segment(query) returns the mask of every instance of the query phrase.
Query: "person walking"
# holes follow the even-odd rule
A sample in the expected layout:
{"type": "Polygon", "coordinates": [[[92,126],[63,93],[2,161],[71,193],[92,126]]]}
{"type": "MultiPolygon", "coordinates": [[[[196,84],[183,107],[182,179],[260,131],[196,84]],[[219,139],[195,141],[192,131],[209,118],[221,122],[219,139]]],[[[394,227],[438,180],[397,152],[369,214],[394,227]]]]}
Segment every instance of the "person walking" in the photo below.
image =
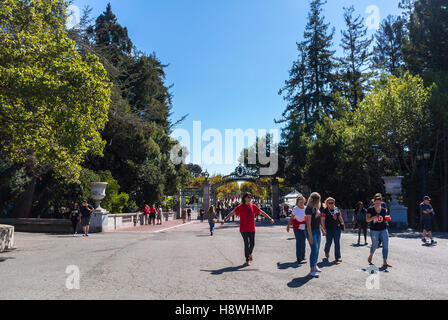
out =
{"type": "Polygon", "coordinates": [[[293,208],[292,213],[287,226],[287,232],[289,233],[291,224],[293,228],[296,240],[296,256],[298,264],[306,263],[305,259],[306,241],[305,229],[306,225],[305,205],[306,201],[305,197],[299,196],[296,201],[296,207],[293,208]]]}
{"type": "Polygon", "coordinates": [[[310,258],[310,275],[314,278],[319,278],[318,272],[322,272],[321,271],[317,264],[319,253],[320,246],[321,242],[321,230],[323,229],[320,209],[321,207],[321,197],[319,193],[315,192],[310,195],[308,201],[307,206],[305,210],[306,218],[306,233],[309,244],[311,249],[310,258]]]}
{"type": "Polygon", "coordinates": [[[357,207],[354,213],[354,222],[353,220],[354,225],[354,229],[358,229],[358,245],[360,245],[361,235],[362,231],[364,235],[365,245],[368,245],[367,240],[367,229],[368,225],[366,221],[366,215],[367,211],[364,207],[364,203],[362,201],[358,202],[357,207]]]}
{"type": "Polygon", "coordinates": [[[191,220],[192,211],[190,207],[187,207],[187,212],[188,222],[192,221],[191,220]]]}
{"type": "Polygon", "coordinates": [[[72,225],[73,231],[73,236],[75,237],[77,233],[77,229],[78,225],[81,220],[81,215],[78,203],[76,201],[76,204],[75,202],[71,211],[70,217],[72,225]]]}
{"type": "Polygon", "coordinates": [[[149,205],[147,204],[145,204],[144,209],[144,219],[143,223],[144,225],[148,225],[149,224],[150,210],[149,205]]]}
{"type": "Polygon", "coordinates": [[[155,226],[156,224],[156,210],[157,212],[155,204],[153,204],[150,209],[149,220],[149,225],[151,225],[151,224],[155,226]]]}
{"type": "Polygon", "coordinates": [[[322,213],[323,224],[323,233],[326,237],[325,254],[327,260],[329,259],[329,255],[331,247],[334,241],[335,249],[335,261],[339,263],[342,262],[340,241],[342,230],[345,232],[345,224],[340,210],[335,205],[335,199],[331,197],[325,200],[323,214],[322,213]]]}
{"type": "Polygon", "coordinates": [[[214,234],[215,229],[215,225],[217,221],[217,213],[214,206],[210,206],[210,208],[209,209],[205,215],[205,217],[208,221],[210,228],[210,235],[213,236],[214,234]]]}
{"type": "Polygon", "coordinates": [[[162,216],[163,212],[162,207],[160,204],[157,209],[156,216],[157,220],[157,224],[160,225],[162,225],[162,216]]]}
{"type": "Polygon", "coordinates": [[[388,269],[386,268],[393,267],[387,263],[388,256],[389,250],[389,233],[387,229],[386,221],[391,219],[386,210],[382,205],[382,200],[383,200],[381,196],[376,196],[374,199],[374,206],[369,208],[366,215],[366,220],[370,225],[370,231],[372,244],[368,261],[371,265],[375,251],[378,249],[378,243],[379,239],[382,239],[383,247],[382,251],[383,257],[383,268],[388,269]]]}
{"type": "Polygon", "coordinates": [[[184,208],[182,208],[181,213],[181,217],[183,221],[183,225],[184,224],[186,223],[187,216],[186,209],[184,208]]]}
{"type": "Polygon", "coordinates": [[[202,224],[204,222],[205,210],[201,208],[200,210],[199,217],[199,218],[202,224]]]}
{"type": "Polygon", "coordinates": [[[437,244],[437,242],[433,240],[432,229],[432,217],[435,213],[433,208],[431,204],[430,203],[431,199],[429,196],[425,196],[423,201],[419,206],[421,214],[423,226],[423,235],[422,242],[427,245],[427,241],[426,236],[428,235],[431,241],[431,245],[437,244]]]}
{"type": "Polygon", "coordinates": [[[94,209],[93,206],[89,205],[87,201],[88,200],[84,200],[80,209],[81,217],[81,222],[83,230],[83,236],[88,237],[90,223],[91,213],[94,209]]]}
{"type": "Polygon", "coordinates": [[[268,215],[252,202],[253,196],[249,193],[245,193],[242,199],[242,204],[237,207],[228,215],[221,221],[223,226],[232,216],[236,215],[240,217],[240,232],[242,236],[244,242],[245,250],[246,266],[250,266],[251,262],[253,259],[253,252],[255,245],[255,235],[256,231],[255,224],[255,216],[260,214],[267,219],[273,224],[276,223],[268,215]]]}
{"type": "Polygon", "coordinates": [[[164,217],[166,222],[169,221],[169,208],[167,207],[165,211],[163,213],[164,217]]]}

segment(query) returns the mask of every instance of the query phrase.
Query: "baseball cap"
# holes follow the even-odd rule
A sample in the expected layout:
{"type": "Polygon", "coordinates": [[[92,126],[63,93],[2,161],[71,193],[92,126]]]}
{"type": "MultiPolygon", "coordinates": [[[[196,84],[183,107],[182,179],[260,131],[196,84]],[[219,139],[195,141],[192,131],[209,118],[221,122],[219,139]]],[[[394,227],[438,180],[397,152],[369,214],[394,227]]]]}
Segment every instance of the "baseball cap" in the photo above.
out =
{"type": "Polygon", "coordinates": [[[430,202],[431,198],[429,196],[425,196],[424,199],[425,200],[429,200],[430,202]]]}
{"type": "Polygon", "coordinates": [[[375,201],[380,200],[382,201],[382,197],[378,196],[377,195],[374,199],[375,201]]]}

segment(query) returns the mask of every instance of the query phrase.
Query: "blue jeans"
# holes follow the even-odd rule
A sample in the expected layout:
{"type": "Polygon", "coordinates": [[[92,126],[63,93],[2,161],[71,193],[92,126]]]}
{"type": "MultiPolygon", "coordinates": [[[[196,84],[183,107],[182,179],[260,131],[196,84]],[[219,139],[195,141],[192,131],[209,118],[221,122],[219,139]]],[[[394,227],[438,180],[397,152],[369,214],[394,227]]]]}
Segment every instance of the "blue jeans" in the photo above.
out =
{"type": "MultiPolygon", "coordinates": [[[[311,233],[313,238],[313,242],[312,246],[310,243],[311,252],[310,257],[310,266],[311,268],[315,268],[317,264],[319,254],[319,250],[321,242],[321,230],[319,229],[317,230],[312,230],[311,233]]],[[[309,240],[308,231],[306,231],[306,235],[308,240],[309,240]]]]}
{"type": "Polygon", "coordinates": [[[305,238],[306,240],[305,231],[303,230],[294,230],[294,232],[296,240],[296,256],[298,261],[301,261],[305,259],[305,238]]]}
{"type": "Polygon", "coordinates": [[[385,230],[379,231],[371,230],[370,233],[371,233],[372,245],[370,251],[371,254],[373,255],[378,248],[378,244],[380,238],[381,239],[383,247],[382,253],[383,255],[383,259],[387,259],[388,258],[389,244],[389,233],[387,229],[387,227],[385,230]]]}
{"type": "Polygon", "coordinates": [[[213,220],[209,220],[208,223],[209,221],[210,228],[210,232],[213,232],[215,228],[215,222],[214,224],[213,220]]]}
{"type": "Polygon", "coordinates": [[[325,249],[325,253],[329,254],[333,242],[334,240],[335,248],[335,258],[336,260],[341,259],[341,249],[340,245],[341,231],[341,227],[336,228],[338,229],[327,229],[326,242],[325,249]]]}

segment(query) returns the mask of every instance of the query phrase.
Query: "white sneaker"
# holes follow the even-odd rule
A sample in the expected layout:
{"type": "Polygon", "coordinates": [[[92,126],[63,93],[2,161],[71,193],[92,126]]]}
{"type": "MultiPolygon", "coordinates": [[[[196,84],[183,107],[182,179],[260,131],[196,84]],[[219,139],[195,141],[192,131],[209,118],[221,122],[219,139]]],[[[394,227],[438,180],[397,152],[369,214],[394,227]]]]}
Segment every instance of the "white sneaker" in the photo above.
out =
{"type": "Polygon", "coordinates": [[[319,278],[319,276],[317,272],[314,271],[309,274],[314,278],[319,278]]]}
{"type": "Polygon", "coordinates": [[[317,272],[322,272],[322,271],[317,265],[315,268],[317,272]]]}

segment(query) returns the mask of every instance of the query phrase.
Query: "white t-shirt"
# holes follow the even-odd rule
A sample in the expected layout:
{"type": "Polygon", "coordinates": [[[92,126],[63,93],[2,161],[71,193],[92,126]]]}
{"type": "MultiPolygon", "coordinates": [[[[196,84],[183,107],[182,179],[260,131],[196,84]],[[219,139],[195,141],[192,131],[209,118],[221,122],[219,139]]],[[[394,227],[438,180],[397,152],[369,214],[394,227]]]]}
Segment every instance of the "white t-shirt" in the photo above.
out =
{"type": "MultiPolygon", "coordinates": [[[[299,222],[303,222],[305,219],[305,208],[301,209],[300,209],[297,207],[296,206],[293,210],[293,214],[295,215],[295,219],[299,221],[299,222]]],[[[299,228],[301,230],[305,230],[305,224],[301,224],[299,228]]]]}

